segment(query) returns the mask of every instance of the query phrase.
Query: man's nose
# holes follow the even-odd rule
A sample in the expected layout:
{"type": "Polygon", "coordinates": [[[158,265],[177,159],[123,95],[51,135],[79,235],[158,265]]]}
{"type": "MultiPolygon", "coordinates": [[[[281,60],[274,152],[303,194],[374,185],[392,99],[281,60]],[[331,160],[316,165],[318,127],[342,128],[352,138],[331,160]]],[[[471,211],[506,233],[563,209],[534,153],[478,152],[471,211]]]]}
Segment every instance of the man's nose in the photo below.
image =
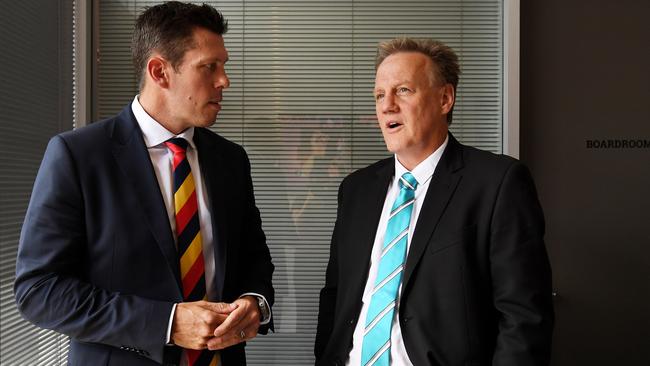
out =
{"type": "Polygon", "coordinates": [[[392,94],[386,94],[383,99],[381,106],[381,111],[384,113],[396,112],[398,107],[397,106],[395,98],[396,97],[392,94]]]}
{"type": "Polygon", "coordinates": [[[222,71],[218,76],[215,82],[215,87],[217,88],[221,88],[225,89],[229,88],[230,84],[230,81],[225,71],[222,71]]]}

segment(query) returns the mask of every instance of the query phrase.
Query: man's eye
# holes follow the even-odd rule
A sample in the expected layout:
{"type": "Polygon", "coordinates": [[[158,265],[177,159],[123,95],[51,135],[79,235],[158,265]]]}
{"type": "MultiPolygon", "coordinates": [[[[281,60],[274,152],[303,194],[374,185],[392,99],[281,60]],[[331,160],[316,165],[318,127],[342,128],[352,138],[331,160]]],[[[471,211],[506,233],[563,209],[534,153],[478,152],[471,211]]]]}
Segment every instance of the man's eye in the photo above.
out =
{"type": "Polygon", "coordinates": [[[209,71],[215,71],[216,69],[216,64],[212,63],[204,65],[209,71]]]}
{"type": "Polygon", "coordinates": [[[408,93],[410,90],[408,88],[404,87],[399,87],[401,88],[398,88],[397,92],[401,94],[408,93]]]}
{"type": "Polygon", "coordinates": [[[383,99],[384,95],[385,94],[376,94],[375,96],[375,100],[378,101],[382,99],[383,99]]]}

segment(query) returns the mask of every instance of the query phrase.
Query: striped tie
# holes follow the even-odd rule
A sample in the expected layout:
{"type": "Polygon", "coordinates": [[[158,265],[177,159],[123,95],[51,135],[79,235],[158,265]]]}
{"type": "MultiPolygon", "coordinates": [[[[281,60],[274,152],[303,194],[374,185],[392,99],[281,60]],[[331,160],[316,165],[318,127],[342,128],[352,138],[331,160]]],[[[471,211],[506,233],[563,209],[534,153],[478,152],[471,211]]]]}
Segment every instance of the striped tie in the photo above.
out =
{"type": "MultiPolygon", "coordinates": [[[[198,210],[198,204],[193,176],[186,155],[188,143],[184,138],[173,138],[164,143],[173,153],[174,200],[178,251],[180,255],[180,267],[184,301],[188,302],[192,301],[207,300],[204,270],[204,262],[198,210]]],[[[188,362],[188,366],[217,366],[219,357],[217,353],[209,350],[197,350],[185,349],[184,354],[188,362]]]]}
{"type": "Polygon", "coordinates": [[[362,366],[379,365],[390,365],[390,340],[392,324],[397,297],[402,275],[406,253],[410,221],[412,212],[417,181],[410,172],[403,174],[399,181],[400,190],[398,196],[393,204],[389,218],[384,238],[377,276],[374,286],[366,318],[362,348],[362,366]]]}

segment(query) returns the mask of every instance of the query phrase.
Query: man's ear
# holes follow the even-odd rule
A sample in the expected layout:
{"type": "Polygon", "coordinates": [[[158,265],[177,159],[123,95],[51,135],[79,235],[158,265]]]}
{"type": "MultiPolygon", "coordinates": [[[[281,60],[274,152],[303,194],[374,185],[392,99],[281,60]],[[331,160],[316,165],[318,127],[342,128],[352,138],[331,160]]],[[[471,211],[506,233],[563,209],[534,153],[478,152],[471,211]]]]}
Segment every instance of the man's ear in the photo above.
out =
{"type": "Polygon", "coordinates": [[[453,86],[450,84],[445,84],[441,89],[441,99],[440,97],[441,105],[441,110],[442,114],[448,114],[451,110],[454,105],[455,101],[455,94],[453,86]]]}
{"type": "Polygon", "coordinates": [[[170,69],[169,65],[165,60],[158,56],[152,56],[148,61],[146,67],[146,73],[148,78],[152,84],[159,86],[161,88],[167,88],[169,85],[169,77],[170,69]]]}

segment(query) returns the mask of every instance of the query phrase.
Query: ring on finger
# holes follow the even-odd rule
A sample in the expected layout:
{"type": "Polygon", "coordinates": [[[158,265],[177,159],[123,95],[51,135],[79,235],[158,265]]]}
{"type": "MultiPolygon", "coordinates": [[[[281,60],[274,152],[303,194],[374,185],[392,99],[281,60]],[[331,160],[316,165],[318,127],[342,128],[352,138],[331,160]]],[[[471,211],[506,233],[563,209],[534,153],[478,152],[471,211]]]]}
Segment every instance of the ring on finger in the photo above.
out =
{"type": "Polygon", "coordinates": [[[243,329],[242,331],[241,329],[240,333],[240,335],[239,333],[241,339],[245,339],[246,335],[243,329]]]}

